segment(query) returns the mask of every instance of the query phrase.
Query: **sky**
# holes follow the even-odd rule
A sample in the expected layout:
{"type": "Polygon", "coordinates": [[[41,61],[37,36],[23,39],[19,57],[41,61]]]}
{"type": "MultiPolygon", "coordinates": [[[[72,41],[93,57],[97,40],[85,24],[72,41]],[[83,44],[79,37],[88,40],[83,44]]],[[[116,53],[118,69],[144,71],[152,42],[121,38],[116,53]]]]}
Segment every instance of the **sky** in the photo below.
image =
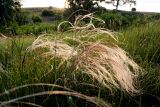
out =
{"type": "MultiPolygon", "coordinates": [[[[137,1],[137,5],[135,7],[134,5],[130,6],[131,5],[121,6],[118,8],[121,10],[131,10],[132,7],[134,7],[138,10],[136,11],[149,12],[159,12],[160,14],[160,0],[135,0],[137,1]]],[[[22,7],[48,7],[50,6],[62,8],[65,6],[65,0],[23,0],[21,1],[22,7]]],[[[113,9],[116,8],[111,5],[106,5],[105,3],[101,3],[101,6],[106,7],[110,9],[113,9]]]]}
{"type": "Polygon", "coordinates": [[[65,0],[21,0],[22,7],[47,7],[51,6],[56,7],[63,8],[65,4],[65,0]]]}

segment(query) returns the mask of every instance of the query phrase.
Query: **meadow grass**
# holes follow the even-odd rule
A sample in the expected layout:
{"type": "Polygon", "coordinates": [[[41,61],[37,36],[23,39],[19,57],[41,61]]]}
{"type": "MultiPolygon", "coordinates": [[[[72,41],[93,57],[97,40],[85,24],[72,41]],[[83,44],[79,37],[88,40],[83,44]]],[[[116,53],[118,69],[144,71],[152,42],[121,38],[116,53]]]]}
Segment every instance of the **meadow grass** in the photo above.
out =
{"type": "Polygon", "coordinates": [[[154,22],[151,22],[145,25],[144,25],[137,27],[131,27],[127,29],[129,30],[124,31],[120,37],[119,35],[119,40],[120,40],[122,45],[124,49],[126,49],[129,53],[136,61],[142,65],[146,66],[147,64],[151,65],[154,64],[158,64],[160,60],[160,45],[158,41],[160,40],[160,32],[159,28],[160,26],[160,22],[158,21],[154,22]]]}
{"type": "Polygon", "coordinates": [[[60,32],[55,32],[51,34],[46,34],[42,35],[37,38],[30,36],[31,37],[1,39],[0,44],[0,85],[1,83],[0,92],[0,106],[50,106],[67,107],[65,106],[74,107],[87,107],[100,106],[104,107],[109,106],[118,107],[148,107],[154,105],[159,105],[159,59],[159,41],[159,24],[151,23],[141,27],[132,27],[127,30],[122,32],[123,35],[118,35],[117,37],[108,35],[108,31],[104,32],[98,32],[103,29],[83,30],[75,32],[70,31],[62,33],[60,32]],[[138,72],[139,67],[136,62],[142,67],[142,74],[138,72]],[[136,63],[132,59],[134,59],[136,63]]]}
{"type": "Polygon", "coordinates": [[[142,94],[143,93],[140,98],[141,104],[139,105],[146,107],[147,105],[147,107],[155,105],[155,106],[160,105],[160,101],[159,99],[160,95],[159,92],[160,84],[159,80],[160,76],[159,70],[160,72],[160,43],[159,45],[160,37],[160,32],[159,28],[160,26],[160,22],[158,21],[153,21],[155,22],[151,22],[142,26],[134,26],[130,27],[126,30],[122,32],[123,33],[119,35],[120,46],[129,53],[130,57],[134,59],[135,62],[139,64],[139,66],[141,66],[143,70],[143,74],[138,77],[139,79],[139,87],[143,90],[142,94]]]}
{"type": "MultiPolygon", "coordinates": [[[[117,46],[109,42],[109,47],[107,47],[107,42],[105,45],[104,39],[107,38],[115,41],[113,37],[110,37],[103,33],[99,35],[96,30],[97,35],[92,36],[93,30],[92,33],[87,35],[87,36],[82,33],[78,32],[77,34],[71,33],[73,32],[63,34],[61,33],[56,33],[51,35],[47,34],[40,36],[36,39],[28,37],[24,38],[15,38],[7,39],[1,42],[1,61],[4,72],[2,72],[1,81],[3,87],[1,87],[0,91],[5,93],[0,96],[3,96],[1,100],[2,101],[1,106],[9,104],[14,103],[19,100],[32,97],[29,101],[32,104],[39,104],[36,96],[42,95],[39,101],[46,99],[46,101],[50,100],[50,95],[54,101],[55,99],[55,105],[66,106],[68,104],[61,105],[57,100],[65,100],[67,97],[67,101],[72,99],[73,101],[68,103],[73,106],[76,102],[78,100],[81,106],[92,106],[94,105],[88,102],[92,102],[98,106],[110,106],[110,104],[101,102],[109,102],[105,99],[112,99],[105,96],[112,94],[114,90],[121,90],[128,93],[132,94],[137,92],[133,85],[133,75],[129,69],[128,65],[132,66],[133,71],[139,67],[129,59],[127,59],[126,53],[117,46]],[[56,87],[51,88],[44,85],[40,88],[36,89],[38,87],[26,87],[19,90],[15,90],[13,93],[7,90],[27,84],[33,84],[35,83],[48,83],[57,84],[63,87],[67,87],[77,92],[69,92],[64,91],[64,89],[56,91],[56,87]],[[118,67],[122,67],[124,73],[126,77],[118,74],[119,72],[118,67]],[[59,96],[55,98],[54,94],[58,94],[63,95],[63,97],[59,96]],[[97,58],[100,58],[99,63],[97,58]],[[77,98],[82,98],[82,101],[77,98]],[[83,100],[86,100],[85,103],[83,100]],[[116,58],[120,58],[119,60],[116,58]],[[46,94],[48,95],[46,98],[46,94]]],[[[50,103],[40,103],[40,105],[48,104],[50,103]]]]}

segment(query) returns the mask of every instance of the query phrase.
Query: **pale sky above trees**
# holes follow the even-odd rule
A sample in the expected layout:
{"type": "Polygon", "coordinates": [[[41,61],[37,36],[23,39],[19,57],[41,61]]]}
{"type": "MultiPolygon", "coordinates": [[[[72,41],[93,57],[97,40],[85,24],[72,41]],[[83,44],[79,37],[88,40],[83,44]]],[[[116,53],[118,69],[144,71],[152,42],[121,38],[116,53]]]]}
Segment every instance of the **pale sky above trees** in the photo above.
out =
{"type": "MultiPolygon", "coordinates": [[[[133,7],[136,7],[137,11],[142,11],[146,12],[144,11],[151,12],[160,12],[160,0],[135,0],[137,1],[137,5],[135,6],[134,5],[130,6],[131,5],[123,6],[119,6],[119,9],[124,10],[131,10],[132,6],[133,7]]],[[[63,8],[65,4],[65,0],[22,0],[21,5],[22,3],[22,7],[48,7],[50,6],[63,8]]],[[[102,6],[112,9],[116,8],[111,5],[112,4],[107,5],[103,3],[101,3],[102,6]]]]}

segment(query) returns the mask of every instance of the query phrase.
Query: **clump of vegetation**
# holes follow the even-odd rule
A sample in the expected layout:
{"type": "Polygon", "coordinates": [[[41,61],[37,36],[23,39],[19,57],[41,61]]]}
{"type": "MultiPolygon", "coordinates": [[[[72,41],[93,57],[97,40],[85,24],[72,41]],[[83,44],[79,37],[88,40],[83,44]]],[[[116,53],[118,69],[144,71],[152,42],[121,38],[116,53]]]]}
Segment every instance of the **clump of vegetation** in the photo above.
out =
{"type": "Polygon", "coordinates": [[[28,13],[22,12],[18,12],[20,13],[16,13],[15,20],[19,26],[24,25],[29,23],[29,18],[27,14],[28,13]]]}
{"type": "Polygon", "coordinates": [[[57,28],[57,24],[56,23],[52,24],[46,23],[38,23],[34,24],[29,24],[17,27],[15,32],[16,32],[17,35],[29,35],[33,34],[34,35],[38,35],[44,33],[51,33],[56,32],[57,28]]]}
{"type": "MultiPolygon", "coordinates": [[[[120,90],[125,93],[126,91],[129,95],[140,93],[134,85],[135,83],[133,79],[138,75],[139,66],[135,63],[127,56],[126,52],[116,45],[116,40],[114,36],[111,32],[96,28],[94,28],[94,25],[78,26],[75,22],[71,27],[76,34],[74,36],[72,31],[64,34],[60,33],[50,36],[39,36],[32,44],[28,49],[27,47],[29,42],[32,43],[26,39],[24,39],[25,42],[14,40],[9,43],[9,45],[6,45],[2,48],[0,56],[2,60],[1,62],[4,66],[3,70],[9,72],[9,73],[2,72],[3,76],[0,80],[4,84],[7,78],[7,84],[0,88],[1,92],[5,91],[1,96],[1,106],[4,106],[8,104],[12,104],[20,100],[27,99],[32,105],[32,103],[40,105],[48,104],[52,105],[61,105],[59,106],[75,105],[79,104],[86,107],[95,105],[105,107],[111,105],[107,102],[111,100],[111,99],[105,95],[113,94],[117,91],[120,90]],[[41,102],[48,97],[47,95],[51,96],[45,103],[41,102]],[[8,53],[3,53],[3,49],[7,48],[8,53]],[[14,82],[12,82],[12,78],[17,78],[14,82]],[[39,100],[38,101],[36,96],[41,96],[39,100]],[[35,83],[48,83],[46,84],[33,84],[35,83]],[[50,104],[50,100],[56,103],[50,104]],[[59,103],[59,101],[67,102],[65,103],[59,103]],[[11,97],[7,99],[6,95],[11,97]],[[86,100],[87,101],[83,101],[78,98],[86,100]],[[45,88],[37,88],[42,86],[45,88]],[[9,62],[6,62],[6,57],[9,62]],[[53,85],[46,85],[50,83],[53,85]],[[108,39],[108,42],[104,41],[108,39]],[[33,97],[36,100],[32,100],[33,97]],[[16,92],[18,94],[13,94],[16,92]],[[68,36],[65,34],[69,34],[68,36]],[[33,78],[35,79],[33,82],[33,78]],[[64,95],[60,96],[57,95],[64,95]]],[[[92,16],[87,15],[76,20],[77,22],[81,21],[85,18],[89,18],[93,19],[92,16]]]]}
{"type": "Polygon", "coordinates": [[[9,0],[1,0],[0,3],[0,12],[1,10],[0,15],[0,27],[3,26],[10,25],[12,21],[13,22],[14,21],[15,13],[19,12],[20,8],[20,2],[19,1],[9,0]]]}
{"type": "Polygon", "coordinates": [[[43,10],[41,15],[44,16],[55,16],[55,13],[51,10],[43,10]]]}
{"type": "Polygon", "coordinates": [[[97,16],[98,17],[105,21],[105,28],[118,31],[118,30],[122,30],[128,28],[130,26],[135,25],[139,26],[137,25],[142,25],[148,22],[145,21],[144,15],[140,13],[131,12],[115,11],[104,11],[106,12],[98,13],[97,16]]]}
{"type": "Polygon", "coordinates": [[[32,19],[34,23],[38,23],[42,22],[42,18],[39,16],[32,16],[32,19]]]}
{"type": "Polygon", "coordinates": [[[160,20],[160,14],[156,13],[158,14],[149,15],[147,18],[147,20],[151,21],[160,20]]]}

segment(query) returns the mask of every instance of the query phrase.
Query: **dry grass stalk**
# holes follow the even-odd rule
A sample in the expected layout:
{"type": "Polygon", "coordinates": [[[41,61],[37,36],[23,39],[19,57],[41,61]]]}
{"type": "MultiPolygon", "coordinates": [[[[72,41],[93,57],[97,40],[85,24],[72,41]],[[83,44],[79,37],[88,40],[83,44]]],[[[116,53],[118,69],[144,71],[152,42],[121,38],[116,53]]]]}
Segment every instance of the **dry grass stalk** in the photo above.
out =
{"type": "Polygon", "coordinates": [[[2,73],[7,76],[8,76],[8,72],[4,69],[4,65],[0,62],[0,73],[2,73]]]}
{"type": "Polygon", "coordinates": [[[45,83],[35,83],[33,84],[29,84],[23,85],[16,87],[13,88],[5,91],[4,93],[0,93],[0,96],[5,96],[3,95],[9,94],[18,90],[28,87],[38,87],[43,86],[41,87],[45,86],[50,87],[54,87],[62,89],[69,91],[73,91],[72,92],[74,91],[70,89],[59,85],[53,84],[51,84],[47,83],[49,84],[45,83]]]}
{"type": "Polygon", "coordinates": [[[61,22],[58,26],[57,30],[60,31],[61,31],[61,27],[62,25],[67,23],[70,24],[71,27],[74,26],[71,22],[67,21],[62,21],[64,22],[61,22]]]}
{"type": "MultiPolygon", "coordinates": [[[[6,93],[2,93],[0,96],[6,95],[7,94],[13,92],[22,88],[25,88],[31,86],[48,86],[61,88],[66,90],[68,91],[46,91],[32,94],[24,96],[9,100],[10,101],[6,101],[0,102],[0,107],[5,106],[9,104],[17,102],[22,100],[25,99],[38,96],[49,95],[59,95],[72,96],[82,99],[83,99],[96,105],[100,107],[109,107],[111,106],[102,100],[98,98],[94,97],[87,96],[83,94],[76,92],[72,90],[58,85],[52,84],[36,83],[38,84],[29,84],[13,88],[13,89],[8,90],[8,92],[6,93]]],[[[33,106],[38,106],[38,105],[30,103],[26,103],[26,104],[35,105],[33,106]]]]}
{"type": "Polygon", "coordinates": [[[61,22],[58,27],[58,31],[60,31],[61,26],[66,23],[70,24],[71,25],[70,29],[75,32],[75,31],[78,32],[80,32],[78,31],[85,33],[86,31],[86,34],[83,36],[87,36],[87,33],[90,34],[88,33],[93,33],[97,34],[99,33],[104,34],[108,34],[106,35],[111,37],[116,41],[118,40],[115,38],[115,34],[109,30],[107,30],[103,28],[96,28],[94,24],[93,23],[94,20],[99,22],[100,23],[105,24],[105,20],[104,22],[102,19],[94,17],[93,14],[94,13],[91,13],[86,15],[80,15],[76,17],[78,18],[76,18],[74,23],[72,24],[71,22],[67,21],[61,22]],[[90,20],[89,23],[84,24],[86,25],[80,26],[78,25],[84,20],[86,19],[89,19],[90,20]]]}
{"type": "MultiPolygon", "coordinates": [[[[28,106],[31,107],[43,107],[43,106],[32,103],[28,102],[16,101],[18,102],[12,102],[14,103],[20,105],[18,104],[23,104],[23,107],[24,105],[28,107],[28,106]]],[[[10,106],[6,106],[4,107],[8,107],[10,106]]],[[[11,107],[13,107],[12,105],[11,107]]]]}
{"type": "Polygon", "coordinates": [[[7,38],[4,34],[0,33],[0,36],[4,37],[3,38],[7,39],[7,38]]]}
{"type": "Polygon", "coordinates": [[[85,19],[90,19],[89,25],[90,24],[95,25],[93,24],[93,20],[99,21],[101,23],[105,24],[105,21],[99,18],[94,17],[93,14],[94,13],[89,13],[91,14],[83,15],[79,15],[76,19],[74,23],[74,26],[78,26],[79,23],[85,19]]]}
{"type": "Polygon", "coordinates": [[[0,72],[4,72],[3,73],[5,72],[3,68],[3,66],[0,62],[0,72]]]}
{"type": "Polygon", "coordinates": [[[70,28],[75,31],[76,30],[82,30],[82,31],[91,29],[95,29],[96,28],[93,23],[93,20],[95,20],[99,22],[100,23],[104,24],[106,23],[102,20],[93,16],[93,13],[89,13],[91,14],[83,15],[84,16],[81,15],[77,17],[72,27],[70,28]],[[83,26],[79,26],[80,23],[84,20],[86,19],[89,19],[90,20],[88,24],[87,22],[87,24],[83,26]]]}
{"type": "Polygon", "coordinates": [[[77,92],[62,91],[44,91],[46,92],[33,93],[35,94],[28,95],[21,97],[10,100],[9,101],[1,102],[0,107],[2,107],[15,102],[21,100],[37,96],[50,95],[60,95],[71,96],[86,100],[87,101],[92,103],[98,106],[99,107],[111,107],[111,106],[102,100],[94,97],[87,96],[83,94],[81,94],[77,92]]]}

